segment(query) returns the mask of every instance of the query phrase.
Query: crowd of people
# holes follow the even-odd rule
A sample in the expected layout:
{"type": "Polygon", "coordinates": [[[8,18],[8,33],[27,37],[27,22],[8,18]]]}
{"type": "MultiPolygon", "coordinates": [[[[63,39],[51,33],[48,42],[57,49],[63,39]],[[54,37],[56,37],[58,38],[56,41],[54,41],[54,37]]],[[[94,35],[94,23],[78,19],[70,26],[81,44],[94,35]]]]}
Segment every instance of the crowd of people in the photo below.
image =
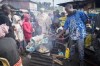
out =
{"type": "Polygon", "coordinates": [[[18,63],[20,66],[22,65],[22,63],[21,59],[17,50],[17,45],[15,39],[14,31],[11,20],[10,21],[9,15],[11,12],[11,10],[9,6],[5,4],[1,6],[0,20],[0,30],[1,28],[0,33],[0,45],[1,43],[0,49],[1,53],[0,51],[0,56],[7,59],[9,62],[11,66],[17,66],[18,63]]]}
{"type": "MultiPolygon", "coordinates": [[[[44,9],[41,9],[40,13],[36,18],[32,16],[32,14],[27,13],[23,13],[23,15],[21,16],[17,14],[15,10],[10,7],[9,5],[5,4],[4,3],[1,7],[0,16],[0,42],[1,46],[0,49],[1,53],[0,51],[0,56],[7,59],[9,62],[11,66],[17,66],[17,64],[19,64],[18,66],[21,66],[22,64],[22,60],[20,56],[21,53],[25,53],[24,52],[26,49],[25,48],[28,44],[29,43],[31,38],[37,35],[46,34],[48,34],[51,30],[52,20],[48,14],[44,12],[44,9]]],[[[60,15],[59,16],[60,18],[60,15]]]]}
{"type": "Polygon", "coordinates": [[[53,33],[53,34],[57,32],[57,30],[59,27],[62,28],[62,31],[55,37],[59,38],[64,32],[69,31],[70,47],[70,56],[69,60],[72,60],[72,56],[74,55],[73,51],[74,53],[75,46],[78,46],[79,55],[80,61],[80,66],[84,66],[84,40],[86,36],[86,29],[85,25],[88,18],[86,14],[84,12],[76,10],[73,9],[73,5],[69,4],[68,3],[65,7],[66,12],[68,14],[66,18],[66,13],[64,12],[63,12],[60,14],[59,10],[54,11],[53,14],[49,14],[44,11],[44,9],[41,9],[40,14],[37,16],[33,18],[32,18],[31,14],[27,13],[23,13],[23,15],[21,16],[17,15],[15,10],[11,9],[12,8],[8,5],[4,4],[1,6],[0,19],[0,57],[2,57],[6,58],[9,62],[11,66],[21,66],[22,64],[22,60],[20,56],[20,53],[24,53],[25,49],[25,48],[28,44],[29,43],[31,38],[37,35],[53,33]],[[33,19],[35,20],[30,20],[33,19]],[[77,42],[77,45],[76,44],[77,42]],[[18,64],[20,65],[17,65],[18,64]]]}

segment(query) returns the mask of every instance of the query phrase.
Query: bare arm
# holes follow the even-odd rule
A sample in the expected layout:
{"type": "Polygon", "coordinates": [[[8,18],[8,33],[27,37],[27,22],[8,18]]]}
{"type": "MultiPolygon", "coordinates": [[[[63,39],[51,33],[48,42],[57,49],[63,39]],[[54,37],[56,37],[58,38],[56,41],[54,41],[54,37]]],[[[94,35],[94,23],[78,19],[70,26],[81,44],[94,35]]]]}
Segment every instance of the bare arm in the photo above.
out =
{"type": "Polygon", "coordinates": [[[62,34],[65,34],[63,33],[67,30],[63,29],[57,36],[58,39],[62,34]]]}

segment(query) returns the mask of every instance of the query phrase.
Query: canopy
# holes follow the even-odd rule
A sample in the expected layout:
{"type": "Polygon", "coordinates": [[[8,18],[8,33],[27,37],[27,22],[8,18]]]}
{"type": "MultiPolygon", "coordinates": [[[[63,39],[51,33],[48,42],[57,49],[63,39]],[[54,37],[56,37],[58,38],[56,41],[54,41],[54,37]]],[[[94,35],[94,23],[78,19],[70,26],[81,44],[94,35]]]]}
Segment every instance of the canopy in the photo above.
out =
{"type": "Polygon", "coordinates": [[[74,8],[83,8],[84,5],[85,7],[85,5],[90,3],[95,4],[95,8],[100,8],[100,4],[99,6],[100,2],[100,0],[87,0],[81,1],[77,0],[79,1],[74,1],[62,3],[61,3],[57,5],[65,7],[66,4],[73,4],[74,6],[74,8]]]}
{"type": "Polygon", "coordinates": [[[70,1],[72,2],[68,2],[57,4],[60,6],[66,7],[64,6],[67,4],[73,4],[73,5],[75,9],[79,8],[83,8],[83,6],[87,5],[89,3],[93,3],[95,1],[70,1]]]}
{"type": "Polygon", "coordinates": [[[100,8],[100,0],[95,0],[95,4],[96,8],[100,8]]]}

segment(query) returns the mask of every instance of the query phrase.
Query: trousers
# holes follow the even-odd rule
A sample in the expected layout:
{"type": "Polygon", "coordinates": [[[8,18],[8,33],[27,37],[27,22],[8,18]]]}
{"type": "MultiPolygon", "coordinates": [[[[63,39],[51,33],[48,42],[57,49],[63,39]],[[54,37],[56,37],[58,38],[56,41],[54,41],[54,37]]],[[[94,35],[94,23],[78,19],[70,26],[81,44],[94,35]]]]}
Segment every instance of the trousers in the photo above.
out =
{"type": "Polygon", "coordinates": [[[75,48],[78,48],[79,56],[80,61],[83,61],[84,59],[84,39],[72,40],[70,38],[70,45],[69,43],[70,53],[70,58],[72,58],[72,57],[75,53],[75,48]]]}

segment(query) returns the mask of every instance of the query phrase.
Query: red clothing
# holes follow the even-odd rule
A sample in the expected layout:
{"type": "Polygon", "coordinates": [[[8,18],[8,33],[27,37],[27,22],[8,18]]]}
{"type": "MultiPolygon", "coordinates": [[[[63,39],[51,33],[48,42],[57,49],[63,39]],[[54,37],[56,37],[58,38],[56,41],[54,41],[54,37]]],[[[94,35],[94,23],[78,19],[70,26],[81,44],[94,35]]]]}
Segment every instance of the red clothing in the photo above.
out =
{"type": "Polygon", "coordinates": [[[23,66],[22,63],[22,59],[20,57],[19,61],[13,66],[23,66]]]}
{"type": "Polygon", "coordinates": [[[32,25],[29,20],[30,19],[28,14],[25,14],[24,17],[24,21],[22,27],[23,25],[23,30],[26,42],[27,41],[29,41],[31,39],[33,30],[32,25]]]}

